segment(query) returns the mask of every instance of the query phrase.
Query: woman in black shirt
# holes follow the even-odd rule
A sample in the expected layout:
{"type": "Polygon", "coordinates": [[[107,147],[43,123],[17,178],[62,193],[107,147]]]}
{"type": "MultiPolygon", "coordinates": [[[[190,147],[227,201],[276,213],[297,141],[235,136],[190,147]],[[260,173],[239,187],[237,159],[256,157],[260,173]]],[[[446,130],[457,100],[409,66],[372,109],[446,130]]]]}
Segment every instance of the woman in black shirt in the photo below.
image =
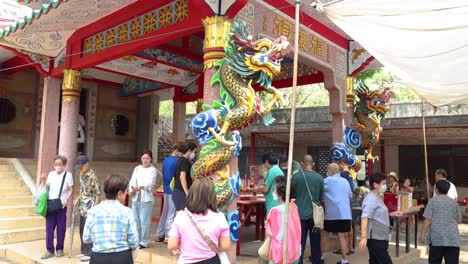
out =
{"type": "Polygon", "coordinates": [[[176,167],[175,180],[174,188],[172,198],[175,205],[177,211],[184,209],[184,201],[189,189],[192,184],[192,180],[190,172],[191,170],[191,160],[194,159],[197,146],[192,141],[188,143],[184,143],[183,149],[184,149],[183,155],[178,159],[176,167]]]}

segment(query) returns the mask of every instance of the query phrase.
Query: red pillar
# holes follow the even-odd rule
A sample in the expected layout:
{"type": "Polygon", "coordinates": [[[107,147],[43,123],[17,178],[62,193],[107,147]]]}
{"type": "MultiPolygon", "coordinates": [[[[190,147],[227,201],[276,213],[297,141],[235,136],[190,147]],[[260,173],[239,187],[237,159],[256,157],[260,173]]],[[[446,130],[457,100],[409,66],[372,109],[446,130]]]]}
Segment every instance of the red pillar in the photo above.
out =
{"type": "Polygon", "coordinates": [[[367,176],[370,176],[373,172],[373,161],[371,160],[367,160],[367,176]]]}
{"type": "MultiPolygon", "coordinates": [[[[79,118],[79,105],[81,88],[80,83],[80,72],[73,70],[65,70],[62,85],[62,103],[60,127],[59,150],[59,154],[65,156],[68,161],[65,169],[73,174],[77,153],[77,133],[79,118]]],[[[70,226],[73,198],[74,194],[70,199],[68,203],[67,222],[67,226],[70,226]]],[[[74,175],[74,186],[80,186],[79,184],[77,175],[74,175]]],[[[74,187],[74,191],[78,191],[78,187],[74,187]]]]}
{"type": "Polygon", "coordinates": [[[58,125],[59,108],[60,88],[61,80],[55,78],[49,77],[44,79],[44,85],[42,103],[40,134],[38,156],[38,162],[36,180],[36,184],[39,184],[41,175],[44,174],[48,174],[53,168],[53,160],[52,160],[57,153],[58,125]]]}
{"type": "Polygon", "coordinates": [[[381,172],[384,173],[386,172],[385,163],[385,143],[383,139],[382,138],[380,145],[380,156],[381,168],[381,172]]]}

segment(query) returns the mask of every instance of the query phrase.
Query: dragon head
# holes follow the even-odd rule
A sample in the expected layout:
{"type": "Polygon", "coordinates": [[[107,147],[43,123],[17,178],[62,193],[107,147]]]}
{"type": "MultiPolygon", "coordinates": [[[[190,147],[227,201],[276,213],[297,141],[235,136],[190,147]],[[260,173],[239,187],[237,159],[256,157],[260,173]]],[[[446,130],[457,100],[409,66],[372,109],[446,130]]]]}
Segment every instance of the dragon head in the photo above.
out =
{"type": "Polygon", "coordinates": [[[231,69],[237,72],[238,74],[247,79],[251,79],[263,86],[269,87],[271,85],[271,81],[281,70],[281,62],[285,56],[288,48],[290,44],[284,36],[279,37],[273,41],[267,38],[264,38],[254,41],[244,22],[241,27],[238,23],[234,23],[234,26],[231,31],[227,40],[229,45],[225,50],[228,56],[228,61],[231,65],[231,69]]]}
{"type": "Polygon", "coordinates": [[[368,112],[375,112],[381,115],[385,115],[389,111],[390,107],[387,105],[394,96],[394,92],[388,87],[387,88],[373,91],[370,91],[368,87],[364,83],[360,82],[362,83],[358,83],[357,94],[360,100],[360,105],[365,104],[365,106],[368,110],[368,112]]]}
{"type": "Polygon", "coordinates": [[[239,51],[242,51],[245,57],[245,65],[252,71],[257,72],[262,71],[266,73],[271,79],[281,71],[281,62],[286,54],[286,50],[290,44],[284,36],[281,36],[274,41],[267,38],[263,38],[256,41],[252,41],[252,36],[248,35],[247,40],[243,40],[234,34],[233,40],[239,51]]]}

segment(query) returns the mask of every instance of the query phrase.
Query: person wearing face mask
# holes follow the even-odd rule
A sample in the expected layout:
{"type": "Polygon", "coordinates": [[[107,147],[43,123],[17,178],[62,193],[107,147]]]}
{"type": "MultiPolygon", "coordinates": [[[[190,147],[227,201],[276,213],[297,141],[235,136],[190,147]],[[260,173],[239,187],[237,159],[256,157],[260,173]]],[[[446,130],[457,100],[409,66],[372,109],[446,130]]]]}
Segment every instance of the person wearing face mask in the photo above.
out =
{"type": "Polygon", "coordinates": [[[285,214],[286,202],[286,176],[277,176],[275,179],[275,188],[274,192],[278,197],[278,205],[273,207],[270,211],[265,222],[265,235],[271,238],[269,253],[269,263],[272,264],[282,263],[287,264],[298,264],[301,256],[301,224],[297,206],[293,200],[296,196],[294,185],[290,187],[290,200],[288,206],[288,215],[285,214]],[[283,258],[284,233],[287,232],[287,259],[286,262],[283,258]],[[287,217],[288,221],[288,226],[287,230],[284,230],[284,222],[287,217]]]}
{"type": "Polygon", "coordinates": [[[152,151],[145,151],[141,156],[141,164],[134,169],[129,185],[129,192],[132,198],[132,208],[140,236],[140,248],[145,248],[149,247],[150,239],[150,228],[152,217],[152,212],[154,204],[153,190],[156,183],[157,171],[152,162],[152,151]]]}
{"type": "Polygon", "coordinates": [[[83,243],[92,243],[93,245],[90,264],[133,264],[132,250],[137,248],[139,240],[137,226],[132,210],[123,205],[127,196],[128,184],[129,182],[127,178],[120,175],[111,175],[105,179],[104,186],[104,191],[106,199],[98,205],[94,207],[88,212],[87,220],[84,227],[83,238],[83,243]]]}
{"type": "Polygon", "coordinates": [[[192,180],[190,172],[192,164],[190,159],[195,157],[195,153],[197,148],[196,144],[192,142],[188,143],[186,142],[181,146],[182,154],[179,158],[176,165],[175,180],[174,188],[173,192],[172,197],[176,210],[179,211],[184,209],[184,202],[187,194],[192,184],[192,180]]]}
{"type": "Polygon", "coordinates": [[[268,168],[266,179],[262,186],[258,187],[250,188],[246,188],[247,191],[251,191],[257,193],[261,193],[265,194],[265,200],[266,214],[268,215],[269,212],[273,207],[278,205],[278,196],[274,193],[275,187],[275,178],[279,176],[284,176],[282,171],[278,164],[279,163],[278,156],[274,152],[268,151],[263,155],[262,160],[265,167],[268,168]]]}
{"type": "Polygon", "coordinates": [[[164,200],[163,209],[157,229],[156,234],[157,237],[156,242],[167,242],[169,232],[172,226],[173,221],[175,216],[176,210],[174,203],[172,200],[172,191],[170,185],[171,181],[173,180],[175,175],[177,162],[183,150],[180,143],[173,145],[173,150],[170,156],[165,158],[162,164],[163,180],[164,196],[164,200]]]}
{"type": "Polygon", "coordinates": [[[361,233],[362,237],[359,246],[360,251],[364,251],[367,245],[369,253],[369,263],[377,263],[386,264],[393,263],[388,253],[388,246],[390,235],[390,225],[389,216],[400,216],[404,213],[400,211],[395,211],[390,214],[386,206],[383,201],[383,195],[387,189],[386,180],[386,176],[381,173],[374,173],[369,178],[370,189],[371,191],[365,198],[362,205],[361,226],[361,233]]]}
{"type": "Polygon", "coordinates": [[[79,206],[80,218],[80,229],[81,249],[81,253],[79,256],[81,261],[89,261],[91,256],[92,250],[92,244],[87,244],[83,243],[82,238],[84,227],[89,210],[93,207],[99,203],[100,199],[101,190],[100,189],[99,182],[94,170],[90,167],[88,158],[84,155],[80,155],[77,159],[75,166],[75,169],[80,169],[80,193],[78,197],[74,200],[74,206],[79,206]]]}
{"type": "Polygon", "coordinates": [[[40,259],[47,259],[53,257],[55,252],[55,257],[64,257],[64,243],[66,228],[66,223],[67,205],[73,192],[73,177],[71,173],[65,170],[65,167],[67,163],[67,158],[61,155],[59,155],[54,158],[54,164],[55,170],[49,173],[47,177],[46,185],[49,185],[49,196],[47,200],[60,199],[63,207],[56,212],[47,214],[46,219],[46,242],[47,252],[42,255],[40,259]],[[54,236],[55,228],[57,231],[57,243],[54,249],[54,236]]]}

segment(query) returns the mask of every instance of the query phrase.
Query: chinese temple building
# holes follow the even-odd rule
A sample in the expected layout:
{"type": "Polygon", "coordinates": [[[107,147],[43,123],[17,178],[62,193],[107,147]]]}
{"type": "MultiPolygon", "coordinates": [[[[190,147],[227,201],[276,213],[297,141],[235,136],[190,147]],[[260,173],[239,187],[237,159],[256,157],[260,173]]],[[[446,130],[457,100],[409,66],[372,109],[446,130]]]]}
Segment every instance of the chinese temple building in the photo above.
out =
{"type": "MultiPolygon", "coordinates": [[[[217,88],[209,83],[215,72],[214,62],[226,56],[224,48],[226,37],[234,23],[245,23],[254,39],[284,36],[292,43],[294,38],[294,0],[159,0],[18,0],[16,6],[0,7],[0,12],[16,14],[11,19],[0,22],[0,157],[20,159],[33,180],[27,184],[31,191],[41,175],[52,170],[52,160],[58,153],[68,157],[67,170],[72,171],[78,153],[87,154],[103,181],[108,174],[117,173],[129,176],[141,152],[146,149],[165,155],[160,149],[179,141],[185,141],[189,132],[186,111],[187,102],[210,103],[218,96],[217,88]],[[159,113],[159,103],[166,100],[174,101],[173,124],[169,132],[165,131],[159,113]]],[[[309,7],[313,0],[301,1],[299,41],[298,85],[322,83],[329,94],[329,107],[318,109],[301,109],[298,113],[296,160],[309,151],[318,157],[323,149],[343,140],[343,128],[351,121],[353,108],[353,77],[361,71],[382,66],[369,53],[321,14],[309,7]]],[[[256,157],[251,148],[263,149],[287,146],[286,134],[288,126],[285,110],[274,110],[273,115],[278,121],[267,129],[255,123],[243,133],[245,149],[243,153],[254,161],[256,157]]],[[[399,122],[392,119],[384,127],[385,148],[379,147],[377,152],[382,158],[375,165],[375,170],[398,170],[398,160],[409,156],[398,156],[398,147],[404,144],[397,129],[390,130],[388,136],[397,141],[385,138],[385,128],[399,122]],[[385,165],[385,158],[393,160],[385,165]]],[[[291,52],[283,61],[281,72],[271,84],[278,89],[292,87],[293,61],[291,52]]],[[[457,126],[466,143],[466,124],[447,124],[457,126]]],[[[35,239],[30,234],[9,243],[35,239]]],[[[238,159],[243,171],[249,162],[238,159]]],[[[407,131],[416,134],[410,124],[407,131]]],[[[412,145],[419,145],[420,141],[414,141],[412,145]]],[[[258,92],[261,86],[253,86],[258,92]]],[[[0,159],[0,166],[6,162],[0,159]]]]}
{"type": "MultiPolygon", "coordinates": [[[[246,23],[254,38],[286,36],[291,43],[293,36],[294,1],[273,0],[263,1],[192,1],[188,0],[156,1],[43,0],[39,1],[19,1],[19,5],[29,8],[30,13],[0,30],[2,74],[0,81],[2,116],[0,131],[0,156],[38,159],[36,176],[49,171],[51,158],[58,153],[66,155],[73,165],[77,152],[83,152],[95,161],[134,161],[139,151],[148,147],[157,153],[158,131],[158,101],[163,100],[174,100],[174,119],[173,142],[185,139],[185,103],[200,100],[210,102],[217,91],[207,82],[213,74],[213,61],[223,56],[224,39],[233,22],[246,23]],[[84,135],[79,139],[76,129],[81,123],[84,135]]],[[[301,25],[299,35],[300,58],[299,67],[299,85],[323,82],[330,93],[330,110],[333,126],[332,141],[340,141],[347,111],[346,104],[347,79],[372,63],[373,57],[313,9],[304,7],[301,13],[301,25]]],[[[282,72],[273,82],[273,87],[282,88],[292,86],[292,58],[282,62],[282,72]]]]}

